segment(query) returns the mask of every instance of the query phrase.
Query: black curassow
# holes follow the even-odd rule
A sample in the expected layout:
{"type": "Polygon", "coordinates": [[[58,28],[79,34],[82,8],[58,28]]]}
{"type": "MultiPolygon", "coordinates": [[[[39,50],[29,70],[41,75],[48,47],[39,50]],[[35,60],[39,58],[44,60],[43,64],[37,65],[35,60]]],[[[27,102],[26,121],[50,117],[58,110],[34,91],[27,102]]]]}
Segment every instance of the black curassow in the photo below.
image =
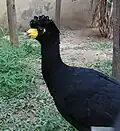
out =
{"type": "Polygon", "coordinates": [[[59,48],[60,40],[59,36],[60,34],[59,30],[51,19],[47,16],[42,15],[42,16],[37,17],[36,15],[30,22],[31,29],[27,30],[27,35],[32,38],[34,38],[39,41],[41,45],[42,63],[42,74],[51,95],[52,96],[56,106],[58,110],[65,119],[72,125],[77,129],[80,131],[91,131],[91,126],[96,126],[101,127],[99,126],[108,127],[113,127],[117,116],[119,114],[120,108],[120,85],[116,80],[105,75],[95,70],[87,68],[69,66],[64,63],[63,62],[60,56],[60,52],[59,48]]]}

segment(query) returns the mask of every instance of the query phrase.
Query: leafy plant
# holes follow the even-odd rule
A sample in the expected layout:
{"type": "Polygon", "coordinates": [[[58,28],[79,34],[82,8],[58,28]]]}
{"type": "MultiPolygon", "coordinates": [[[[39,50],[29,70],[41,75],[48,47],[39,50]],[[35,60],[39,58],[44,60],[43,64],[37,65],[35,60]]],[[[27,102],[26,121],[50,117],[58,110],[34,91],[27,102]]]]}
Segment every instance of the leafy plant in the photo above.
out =
{"type": "Polygon", "coordinates": [[[34,71],[30,65],[30,60],[28,65],[27,61],[26,63],[28,57],[31,57],[29,52],[29,56],[28,53],[30,49],[30,46],[27,51],[27,49],[26,45],[20,45],[20,47],[18,48],[16,48],[10,45],[10,44],[7,40],[3,39],[1,39],[0,42],[0,97],[12,97],[20,93],[20,92],[24,92],[25,89],[30,88],[31,84],[31,83],[36,75],[34,71]]]}

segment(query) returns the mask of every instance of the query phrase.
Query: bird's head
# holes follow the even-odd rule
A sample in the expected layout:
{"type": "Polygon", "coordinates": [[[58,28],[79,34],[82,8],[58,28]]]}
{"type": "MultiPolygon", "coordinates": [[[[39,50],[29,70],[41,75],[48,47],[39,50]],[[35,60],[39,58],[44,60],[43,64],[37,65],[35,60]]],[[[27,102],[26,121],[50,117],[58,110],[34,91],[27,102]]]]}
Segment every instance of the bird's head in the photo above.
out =
{"type": "Polygon", "coordinates": [[[41,15],[43,16],[36,17],[38,16],[34,16],[34,20],[33,18],[30,22],[30,27],[31,27],[26,33],[29,38],[32,38],[37,40],[42,44],[46,44],[53,43],[57,40],[59,39],[59,32],[60,34],[59,30],[53,21],[47,16],[41,15]]]}

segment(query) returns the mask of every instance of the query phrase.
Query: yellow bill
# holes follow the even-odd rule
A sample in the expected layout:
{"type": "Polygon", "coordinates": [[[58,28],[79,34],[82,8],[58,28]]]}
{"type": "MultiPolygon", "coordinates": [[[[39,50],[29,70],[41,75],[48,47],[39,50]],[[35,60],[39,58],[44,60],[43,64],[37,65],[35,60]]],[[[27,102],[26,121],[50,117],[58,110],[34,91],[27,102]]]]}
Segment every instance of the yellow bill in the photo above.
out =
{"type": "Polygon", "coordinates": [[[35,39],[38,35],[38,30],[33,28],[29,29],[27,32],[27,36],[28,34],[29,38],[35,39]]]}

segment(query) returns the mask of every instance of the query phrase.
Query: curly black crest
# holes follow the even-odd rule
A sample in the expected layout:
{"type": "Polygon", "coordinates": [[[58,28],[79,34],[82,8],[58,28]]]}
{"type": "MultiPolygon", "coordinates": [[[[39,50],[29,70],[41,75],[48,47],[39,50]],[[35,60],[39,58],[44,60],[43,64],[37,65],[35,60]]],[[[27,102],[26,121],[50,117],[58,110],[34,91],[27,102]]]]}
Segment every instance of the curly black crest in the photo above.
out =
{"type": "Polygon", "coordinates": [[[49,17],[50,16],[46,16],[42,15],[40,16],[34,16],[34,20],[33,18],[30,22],[30,26],[31,28],[35,28],[39,30],[37,31],[40,32],[44,29],[46,30],[46,34],[50,34],[48,35],[52,34],[55,35],[55,33],[59,33],[59,30],[55,24],[49,17]]]}

